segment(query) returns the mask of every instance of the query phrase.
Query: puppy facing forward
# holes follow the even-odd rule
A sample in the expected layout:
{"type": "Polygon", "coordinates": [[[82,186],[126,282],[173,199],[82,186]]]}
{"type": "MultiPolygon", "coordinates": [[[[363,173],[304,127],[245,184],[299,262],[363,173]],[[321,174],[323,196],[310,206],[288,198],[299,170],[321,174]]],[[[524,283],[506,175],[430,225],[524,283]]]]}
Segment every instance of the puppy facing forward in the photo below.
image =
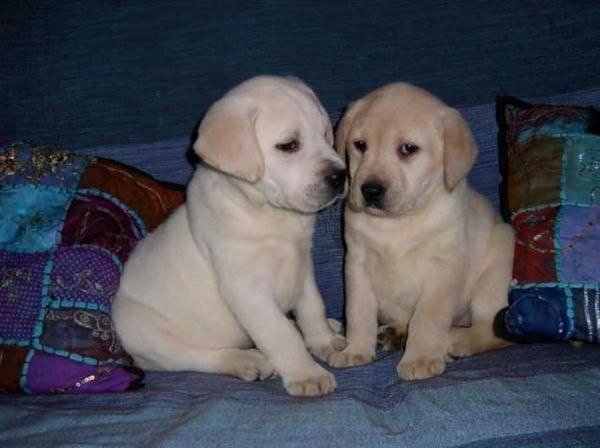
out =
{"type": "Polygon", "coordinates": [[[326,319],[323,302],[315,283],[311,258],[311,240],[316,212],[332,203],[345,192],[345,165],[332,147],[333,136],[329,118],[313,92],[297,79],[263,76],[250,79],[230,91],[210,108],[201,123],[193,148],[203,161],[197,167],[187,189],[187,200],[156,230],[139,243],[126,264],[113,310],[115,326],[124,346],[140,367],[151,370],[188,370],[231,375],[247,380],[264,379],[276,373],[282,377],[285,388],[291,395],[320,395],[332,392],[335,387],[334,377],[314,361],[309,352],[322,359],[345,347],[345,339],[331,330],[326,319]],[[297,326],[286,317],[291,312],[295,317],[297,326]]]}
{"type": "Polygon", "coordinates": [[[379,340],[386,344],[390,338],[406,336],[404,355],[396,368],[401,379],[422,379],[443,373],[447,360],[503,346],[505,342],[494,336],[493,321],[497,311],[506,306],[512,267],[514,239],[512,228],[505,224],[484,198],[469,187],[465,178],[476,157],[477,147],[466,123],[458,112],[423,90],[405,83],[395,83],[381,87],[350,106],[338,127],[336,146],[340,154],[347,153],[351,183],[345,210],[345,236],[348,249],[345,268],[347,295],[347,348],[340,352],[331,352],[328,362],[333,367],[347,367],[367,363],[373,359],[378,335],[378,322],[385,325],[379,329],[379,340]]]}

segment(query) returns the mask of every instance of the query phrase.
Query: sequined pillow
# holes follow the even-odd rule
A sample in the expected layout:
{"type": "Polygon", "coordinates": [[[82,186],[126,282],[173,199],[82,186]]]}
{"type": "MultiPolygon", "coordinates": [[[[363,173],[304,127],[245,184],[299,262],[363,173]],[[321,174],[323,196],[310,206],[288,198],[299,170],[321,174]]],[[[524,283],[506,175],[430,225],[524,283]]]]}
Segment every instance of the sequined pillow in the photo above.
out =
{"type": "Polygon", "coordinates": [[[578,340],[592,342],[600,342],[600,231],[600,113],[592,108],[568,106],[531,105],[513,98],[503,97],[498,99],[498,117],[503,175],[503,206],[516,231],[516,240],[513,282],[509,298],[509,306],[502,315],[504,326],[509,336],[520,339],[578,340]]]}
{"type": "Polygon", "coordinates": [[[159,224],[183,199],[182,192],[167,187],[145,175],[113,161],[82,156],[53,147],[17,143],[0,148],[0,391],[34,393],[81,393],[123,391],[141,384],[143,373],[132,366],[132,361],[120,344],[110,318],[111,302],[118,286],[123,264],[137,241],[159,224]]]}

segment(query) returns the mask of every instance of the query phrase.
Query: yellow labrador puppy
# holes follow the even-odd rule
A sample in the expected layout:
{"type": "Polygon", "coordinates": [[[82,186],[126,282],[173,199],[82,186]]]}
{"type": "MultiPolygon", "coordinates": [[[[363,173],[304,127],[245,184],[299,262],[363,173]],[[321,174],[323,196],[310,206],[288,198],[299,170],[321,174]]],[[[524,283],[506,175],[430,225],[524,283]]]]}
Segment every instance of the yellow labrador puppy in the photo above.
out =
{"type": "Polygon", "coordinates": [[[193,147],[204,163],[199,164],[187,188],[187,201],[163,224],[137,246],[126,265],[113,310],[115,326],[124,346],[140,367],[151,370],[189,370],[232,375],[247,380],[264,379],[276,373],[282,377],[285,388],[292,395],[320,395],[332,392],[336,384],[333,376],[314,361],[308,351],[322,359],[345,347],[345,339],[332,331],[326,319],[322,299],[315,283],[311,258],[311,241],[316,212],[330,204],[343,194],[345,186],[345,165],[332,147],[333,137],[329,118],[313,92],[297,79],[262,76],[248,80],[230,91],[210,108],[200,125],[193,147]],[[286,315],[293,312],[300,333],[286,315]]]}
{"type": "Polygon", "coordinates": [[[345,211],[345,236],[348,249],[345,268],[347,295],[347,348],[341,352],[331,352],[328,362],[333,367],[347,367],[367,363],[374,358],[379,323],[387,325],[379,329],[379,338],[384,340],[403,335],[407,336],[405,351],[397,369],[400,378],[407,380],[426,378],[443,373],[447,360],[502,346],[506,343],[494,336],[493,323],[496,313],[507,304],[507,294],[511,278],[514,238],[512,228],[504,222],[487,201],[468,186],[465,178],[476,157],[477,147],[466,123],[458,112],[423,90],[405,83],[394,83],[380,88],[350,105],[338,128],[336,146],[340,154],[347,152],[351,185],[345,211]]]}

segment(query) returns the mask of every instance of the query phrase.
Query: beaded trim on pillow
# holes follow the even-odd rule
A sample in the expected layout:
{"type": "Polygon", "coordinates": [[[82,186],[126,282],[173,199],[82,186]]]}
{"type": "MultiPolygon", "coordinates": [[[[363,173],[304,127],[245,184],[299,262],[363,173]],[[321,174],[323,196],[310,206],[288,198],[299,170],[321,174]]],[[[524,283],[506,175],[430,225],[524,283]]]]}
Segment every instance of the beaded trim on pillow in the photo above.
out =
{"type": "Polygon", "coordinates": [[[519,337],[529,336],[557,340],[580,340],[590,342],[600,342],[600,272],[598,268],[600,260],[600,137],[598,133],[600,113],[592,108],[565,106],[531,105],[513,98],[503,97],[498,99],[498,119],[500,127],[500,141],[503,160],[503,189],[504,209],[516,230],[516,240],[513,282],[509,298],[509,306],[504,315],[504,323],[509,336],[519,337]]]}
{"type": "Polygon", "coordinates": [[[144,374],[132,365],[132,360],[121,346],[110,318],[111,302],[117,290],[124,261],[135,245],[147,232],[157,226],[183,198],[182,192],[171,190],[143,174],[112,161],[81,156],[55,147],[18,143],[0,149],[0,391],[34,393],[79,393],[121,391],[140,385],[144,374]]]}

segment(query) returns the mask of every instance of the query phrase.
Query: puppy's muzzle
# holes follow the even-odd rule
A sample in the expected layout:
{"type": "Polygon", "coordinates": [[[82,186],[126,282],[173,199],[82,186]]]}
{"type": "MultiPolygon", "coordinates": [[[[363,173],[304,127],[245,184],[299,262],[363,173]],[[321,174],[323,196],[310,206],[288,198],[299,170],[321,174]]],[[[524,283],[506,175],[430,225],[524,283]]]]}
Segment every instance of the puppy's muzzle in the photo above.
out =
{"type": "Polygon", "coordinates": [[[341,194],[344,189],[346,178],[346,170],[344,169],[334,168],[325,176],[324,180],[331,190],[337,194],[341,194]]]}
{"type": "Polygon", "coordinates": [[[366,207],[373,207],[381,209],[383,208],[383,200],[385,195],[386,189],[384,185],[379,182],[375,181],[370,181],[361,185],[361,191],[364,201],[366,207]]]}

